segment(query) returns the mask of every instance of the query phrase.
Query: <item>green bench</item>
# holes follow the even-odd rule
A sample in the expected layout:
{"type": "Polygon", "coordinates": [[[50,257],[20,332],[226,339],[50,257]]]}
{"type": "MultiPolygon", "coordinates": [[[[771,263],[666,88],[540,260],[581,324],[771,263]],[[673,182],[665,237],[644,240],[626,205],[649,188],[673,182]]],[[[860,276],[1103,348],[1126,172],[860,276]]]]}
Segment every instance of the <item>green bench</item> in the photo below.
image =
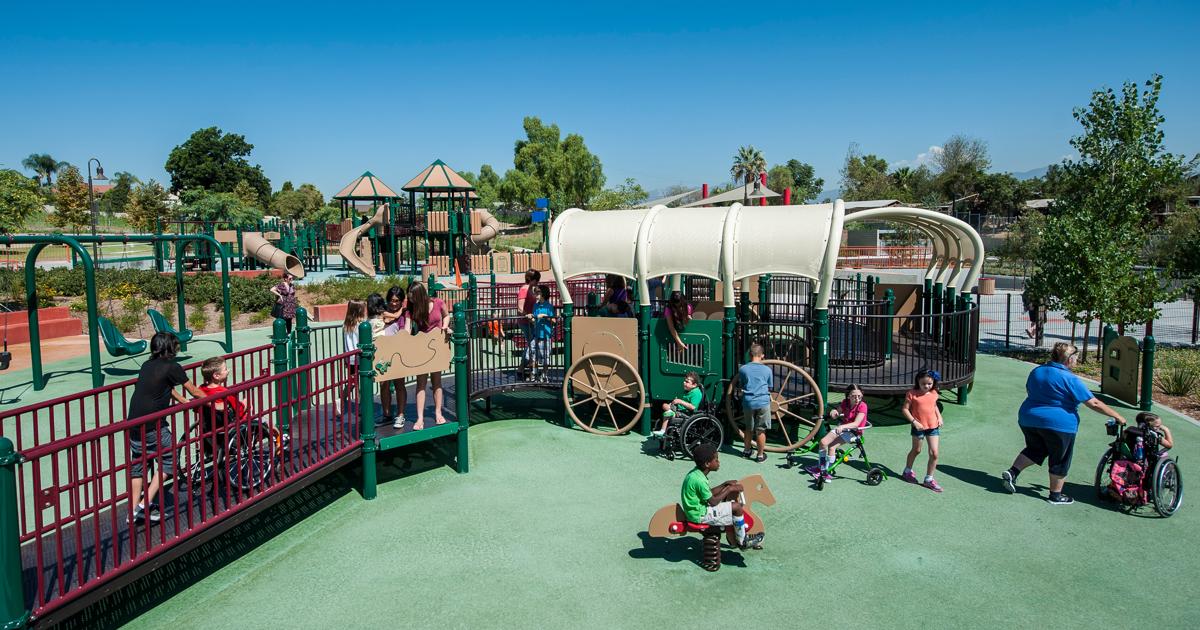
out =
{"type": "Polygon", "coordinates": [[[102,340],[109,354],[115,357],[126,356],[133,356],[146,351],[147,344],[146,340],[128,341],[111,320],[98,316],[97,321],[102,340]]]}
{"type": "Polygon", "coordinates": [[[163,314],[154,309],[148,309],[147,312],[151,320],[152,325],[155,332],[165,332],[173,335],[180,341],[180,350],[187,351],[187,343],[193,339],[193,331],[187,330],[177,331],[171,326],[163,314]]]}

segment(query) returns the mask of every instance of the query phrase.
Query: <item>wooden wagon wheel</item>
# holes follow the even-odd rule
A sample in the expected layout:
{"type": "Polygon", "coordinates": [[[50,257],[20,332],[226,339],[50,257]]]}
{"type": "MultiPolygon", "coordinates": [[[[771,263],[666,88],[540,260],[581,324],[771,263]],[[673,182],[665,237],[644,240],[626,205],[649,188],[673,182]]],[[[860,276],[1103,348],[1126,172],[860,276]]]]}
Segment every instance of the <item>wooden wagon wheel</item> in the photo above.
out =
{"type": "MultiPolygon", "coordinates": [[[[790,452],[806,444],[814,438],[822,422],[824,403],[817,384],[806,371],[792,363],[780,360],[772,359],[763,361],[773,372],[773,386],[770,391],[772,430],[781,434],[782,440],[779,444],[768,443],[765,450],[769,452],[790,452]],[[816,418],[800,413],[800,408],[806,404],[812,404],[816,410],[816,418]],[[794,391],[801,381],[807,383],[808,393],[796,395],[794,391]],[[789,425],[794,425],[794,429],[789,430],[789,425]]],[[[745,410],[741,407],[740,396],[736,396],[736,378],[727,385],[725,400],[726,417],[740,441],[744,439],[745,410]]]]}
{"type": "Polygon", "coordinates": [[[569,367],[563,384],[562,393],[564,404],[573,421],[582,429],[590,433],[609,436],[627,433],[640,419],[644,404],[644,384],[636,368],[619,355],[605,352],[595,352],[584,355],[569,367]]]}

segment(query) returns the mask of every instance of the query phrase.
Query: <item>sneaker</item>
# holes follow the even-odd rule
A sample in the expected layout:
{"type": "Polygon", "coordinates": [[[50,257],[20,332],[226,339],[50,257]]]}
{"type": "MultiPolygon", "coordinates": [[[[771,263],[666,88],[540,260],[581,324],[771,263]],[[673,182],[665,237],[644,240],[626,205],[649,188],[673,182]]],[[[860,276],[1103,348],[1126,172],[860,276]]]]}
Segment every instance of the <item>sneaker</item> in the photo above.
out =
{"type": "Polygon", "coordinates": [[[403,429],[406,422],[405,416],[401,415],[393,421],[392,426],[393,428],[398,430],[403,429]]]}
{"type": "Polygon", "coordinates": [[[1012,494],[1016,494],[1015,478],[1008,469],[1001,473],[1002,482],[1006,491],[1012,494]]]}
{"type": "Polygon", "coordinates": [[[655,430],[654,432],[653,430],[651,436],[656,438],[660,438],[660,439],[664,437],[665,433],[662,431],[655,430]]]}
{"type": "Polygon", "coordinates": [[[824,472],[821,476],[823,482],[830,482],[835,478],[832,474],[828,472],[824,472]]]}
{"type": "Polygon", "coordinates": [[[930,478],[921,483],[922,486],[932,490],[937,493],[941,493],[943,490],[941,486],[937,483],[935,479],[930,478]]]}
{"type": "Polygon", "coordinates": [[[762,549],[762,543],[765,536],[764,532],[760,532],[750,536],[748,536],[741,546],[741,549],[753,549],[758,550],[762,549]]]}
{"type": "Polygon", "coordinates": [[[753,452],[753,449],[744,449],[742,452],[742,457],[745,458],[750,458],[753,452]]]}
{"type": "Polygon", "coordinates": [[[809,465],[804,468],[804,471],[814,477],[816,477],[822,474],[822,469],[817,465],[809,465]]]}
{"type": "Polygon", "coordinates": [[[1062,493],[1056,495],[1052,495],[1045,500],[1052,505],[1069,505],[1074,503],[1072,498],[1062,493]]]}
{"type": "Polygon", "coordinates": [[[393,418],[389,415],[381,415],[376,418],[374,424],[377,427],[386,425],[393,422],[393,418]]]}
{"type": "Polygon", "coordinates": [[[754,459],[758,463],[762,463],[766,462],[768,458],[765,454],[760,454],[754,459]]]}
{"type": "Polygon", "coordinates": [[[907,482],[915,484],[919,483],[915,475],[912,471],[908,471],[903,474],[902,479],[907,482]]]}
{"type": "Polygon", "coordinates": [[[142,505],[137,505],[134,509],[131,517],[133,522],[137,524],[143,523],[145,519],[145,511],[142,505]]]}

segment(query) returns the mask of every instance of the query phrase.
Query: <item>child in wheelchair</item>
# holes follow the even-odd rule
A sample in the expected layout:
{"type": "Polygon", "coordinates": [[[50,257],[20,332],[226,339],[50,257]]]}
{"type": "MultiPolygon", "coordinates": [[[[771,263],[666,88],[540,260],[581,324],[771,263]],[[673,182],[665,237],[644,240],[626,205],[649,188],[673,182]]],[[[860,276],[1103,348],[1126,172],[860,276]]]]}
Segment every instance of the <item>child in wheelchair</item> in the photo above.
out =
{"type": "MultiPolygon", "coordinates": [[[[217,456],[224,450],[228,435],[228,427],[245,418],[247,413],[247,405],[243,399],[230,393],[199,409],[200,421],[200,447],[201,461],[217,456]]],[[[199,387],[207,397],[229,391],[225,383],[230,375],[223,357],[213,357],[204,361],[200,370],[205,382],[199,387]]]]}
{"type": "Polygon", "coordinates": [[[836,452],[839,445],[853,443],[861,438],[863,430],[868,424],[867,417],[868,409],[863,393],[857,385],[851,384],[847,389],[845,397],[838,407],[830,411],[828,416],[831,423],[836,422],[836,426],[832,427],[820,441],[818,452],[818,465],[805,467],[805,471],[814,476],[821,476],[825,482],[833,479],[830,469],[831,463],[836,460],[836,452]]]}
{"type": "Polygon", "coordinates": [[[1173,445],[1172,434],[1158,415],[1144,411],[1135,418],[1137,426],[1120,431],[1112,420],[1108,426],[1108,434],[1120,436],[1113,446],[1114,451],[1107,489],[1108,498],[1136,507],[1147,503],[1150,477],[1159,460],[1168,455],[1168,451],[1173,445]]]}
{"type": "Polygon", "coordinates": [[[698,372],[691,371],[686,374],[682,384],[683,390],[679,397],[675,398],[671,401],[663,404],[662,422],[658,430],[653,432],[654,437],[663,438],[672,422],[677,423],[683,418],[679,418],[680,414],[686,415],[694,412],[699,408],[703,398],[703,393],[700,387],[700,378],[698,372]]]}

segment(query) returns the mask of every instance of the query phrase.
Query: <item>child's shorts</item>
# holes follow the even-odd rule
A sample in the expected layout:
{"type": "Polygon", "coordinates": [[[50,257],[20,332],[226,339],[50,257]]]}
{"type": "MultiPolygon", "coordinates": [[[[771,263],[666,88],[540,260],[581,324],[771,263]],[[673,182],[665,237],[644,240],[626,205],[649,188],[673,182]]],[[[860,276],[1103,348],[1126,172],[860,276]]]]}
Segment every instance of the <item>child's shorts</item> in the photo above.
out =
{"type": "Polygon", "coordinates": [[[909,429],[911,436],[915,438],[926,438],[940,435],[940,427],[926,430],[918,430],[914,428],[909,429]]]}
{"type": "Polygon", "coordinates": [[[720,503],[715,506],[708,506],[705,514],[701,520],[701,524],[716,526],[733,526],[732,502],[726,501],[720,503]]]}
{"type": "Polygon", "coordinates": [[[161,473],[167,476],[173,476],[175,471],[174,454],[174,438],[171,430],[167,425],[155,430],[153,426],[146,426],[144,434],[145,442],[136,439],[144,436],[141,428],[129,431],[130,460],[130,473],[132,477],[141,478],[145,476],[145,469],[147,464],[153,465],[156,461],[155,454],[161,454],[161,473]]]}
{"type": "Polygon", "coordinates": [[[746,430],[755,433],[768,431],[771,427],[771,421],[770,406],[757,409],[746,409],[746,430]]]}

